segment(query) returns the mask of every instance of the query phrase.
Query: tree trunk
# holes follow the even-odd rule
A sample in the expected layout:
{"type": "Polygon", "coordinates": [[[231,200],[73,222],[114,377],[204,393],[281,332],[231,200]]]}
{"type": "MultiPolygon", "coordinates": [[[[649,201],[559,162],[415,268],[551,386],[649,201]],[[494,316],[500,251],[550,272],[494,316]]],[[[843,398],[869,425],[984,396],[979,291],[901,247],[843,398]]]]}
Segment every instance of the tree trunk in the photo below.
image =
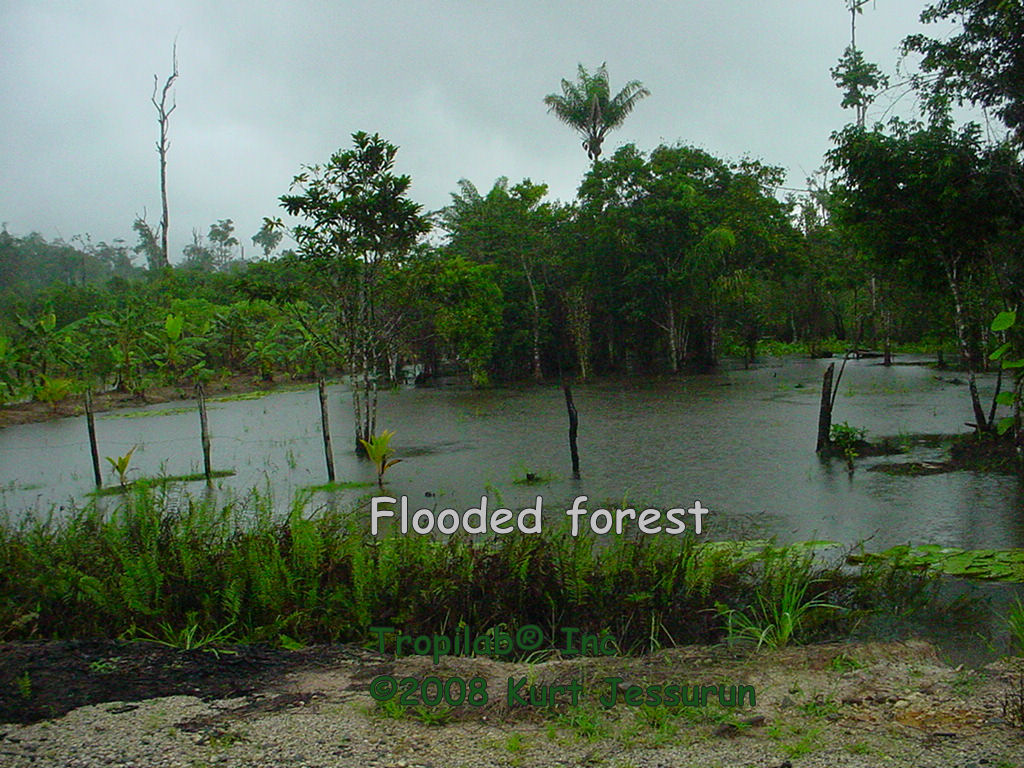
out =
{"type": "Polygon", "coordinates": [[[820,404],[816,448],[818,454],[828,454],[831,447],[830,437],[832,409],[832,387],[835,363],[830,363],[823,376],[821,399],[820,404]]]}
{"type": "Polygon", "coordinates": [[[161,267],[169,266],[168,236],[169,220],[169,211],[168,207],[166,171],[169,146],[168,133],[170,116],[176,107],[176,102],[167,108],[167,98],[170,90],[178,75],[178,67],[175,44],[173,51],[173,66],[172,73],[166,80],[160,93],[160,99],[157,101],[158,79],[154,74],[154,85],[151,100],[157,111],[160,136],[157,146],[160,163],[160,185],[162,212],[160,230],[161,267]]]}
{"type": "Polygon", "coordinates": [[[201,434],[201,438],[204,462],[204,474],[208,485],[212,483],[211,446],[204,387],[202,383],[196,384],[196,391],[200,416],[201,434]]]}
{"type": "Polygon", "coordinates": [[[576,354],[579,381],[584,382],[589,378],[590,362],[590,310],[585,292],[580,285],[576,285],[566,293],[566,307],[570,334],[576,354]]]}
{"type": "Polygon", "coordinates": [[[570,386],[567,384],[564,385],[564,394],[569,420],[569,441],[572,466],[572,475],[574,479],[580,479],[579,458],[577,445],[578,423],[578,414],[574,404],[570,386]]]}
{"type": "Polygon", "coordinates": [[[362,430],[363,418],[362,413],[363,409],[361,383],[353,377],[351,384],[353,411],[354,438],[354,447],[355,453],[359,456],[366,456],[366,450],[361,441],[364,436],[362,430]]]}
{"type": "Polygon", "coordinates": [[[671,373],[678,373],[680,352],[679,347],[679,336],[674,308],[670,302],[667,309],[666,324],[661,327],[666,331],[668,341],[670,357],[669,358],[669,365],[671,373]]]}
{"type": "Polygon", "coordinates": [[[528,285],[531,297],[532,309],[532,352],[533,378],[538,382],[543,381],[540,350],[540,307],[535,285],[531,272],[527,265],[524,257],[520,253],[520,259],[528,285]]]}
{"type": "Polygon", "coordinates": [[[326,465],[328,478],[328,482],[334,483],[336,478],[335,472],[331,434],[330,430],[328,409],[325,380],[323,376],[319,376],[317,381],[319,402],[321,417],[321,423],[326,465]]]}
{"type": "Polygon", "coordinates": [[[891,327],[892,313],[888,308],[883,311],[884,338],[883,355],[883,365],[888,366],[892,366],[892,352],[891,327]]]}
{"type": "Polygon", "coordinates": [[[102,488],[102,478],[95,426],[92,395],[92,389],[90,388],[85,391],[85,407],[87,422],[87,428],[95,483],[97,488],[102,488]]]}
{"type": "Polygon", "coordinates": [[[1013,413],[1013,432],[1015,444],[1018,472],[1024,475],[1024,425],[1022,425],[1021,403],[1024,398],[1024,375],[1018,377],[1015,383],[1015,387],[1016,397],[1014,398],[1013,413]]]}
{"type": "Polygon", "coordinates": [[[989,426],[981,403],[976,380],[973,363],[968,344],[962,300],[956,264],[951,264],[944,259],[943,262],[954,301],[954,317],[959,351],[967,372],[969,389],[974,414],[976,422],[975,427],[980,432],[986,431],[989,426]]]}

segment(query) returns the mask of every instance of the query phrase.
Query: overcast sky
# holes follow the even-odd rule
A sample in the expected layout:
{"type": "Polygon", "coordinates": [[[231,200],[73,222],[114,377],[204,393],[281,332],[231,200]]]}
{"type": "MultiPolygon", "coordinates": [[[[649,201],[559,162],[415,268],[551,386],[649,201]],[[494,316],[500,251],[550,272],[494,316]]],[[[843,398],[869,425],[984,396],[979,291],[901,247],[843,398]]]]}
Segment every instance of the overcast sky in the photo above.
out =
{"type": "MultiPolygon", "coordinates": [[[[485,192],[498,176],[548,183],[552,197],[570,201],[589,163],[577,136],[547,112],[541,100],[582,64],[590,68],[607,61],[613,93],[631,78],[641,80],[652,93],[605,143],[605,154],[630,141],[647,151],[661,143],[689,142],[730,160],[750,155],[786,169],[795,188],[820,166],[832,132],[850,120],[829,73],[849,41],[850,17],[842,0],[673,0],[669,2],[429,0],[185,2],[0,0],[0,22],[4,40],[0,71],[0,219],[14,235],[37,231],[50,238],[89,233],[94,241],[124,238],[134,243],[130,223],[145,212],[153,226],[160,220],[156,119],[150,99],[154,75],[170,74],[172,45],[177,38],[179,68],[168,165],[172,261],[178,261],[194,227],[205,234],[211,222],[230,217],[252,256],[250,239],[265,216],[280,215],[278,200],[302,165],[325,161],[358,130],[377,132],[400,147],[396,169],[412,177],[411,196],[429,211],[447,204],[459,178],[467,178],[485,192]]],[[[902,37],[918,29],[919,0],[877,0],[858,18],[858,43],[869,59],[893,73],[902,37]]]]}

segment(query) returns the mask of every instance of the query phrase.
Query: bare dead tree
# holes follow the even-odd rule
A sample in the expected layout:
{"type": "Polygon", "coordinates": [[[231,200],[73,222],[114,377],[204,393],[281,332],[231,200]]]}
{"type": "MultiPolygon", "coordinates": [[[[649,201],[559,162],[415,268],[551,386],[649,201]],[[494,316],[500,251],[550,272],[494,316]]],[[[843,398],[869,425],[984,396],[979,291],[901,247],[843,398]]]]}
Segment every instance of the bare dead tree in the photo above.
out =
{"type": "Polygon", "coordinates": [[[170,116],[176,107],[176,100],[171,93],[171,104],[168,109],[167,102],[171,89],[178,76],[178,66],[175,43],[172,49],[172,72],[160,89],[158,76],[154,74],[154,83],[151,101],[156,109],[160,128],[160,136],[157,146],[160,162],[160,177],[162,216],[159,228],[160,232],[161,266],[169,266],[168,239],[169,214],[168,210],[166,176],[167,154],[169,147],[168,133],[170,116]]]}

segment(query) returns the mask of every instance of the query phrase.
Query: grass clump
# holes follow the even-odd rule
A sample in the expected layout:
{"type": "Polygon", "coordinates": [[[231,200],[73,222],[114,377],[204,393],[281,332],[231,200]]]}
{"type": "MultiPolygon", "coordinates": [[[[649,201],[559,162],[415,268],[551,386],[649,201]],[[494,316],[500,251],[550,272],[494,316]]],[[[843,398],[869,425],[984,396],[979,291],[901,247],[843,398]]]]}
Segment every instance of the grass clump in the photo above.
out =
{"type": "Polygon", "coordinates": [[[762,645],[772,648],[784,647],[807,631],[821,613],[840,608],[821,597],[813,588],[826,580],[815,577],[813,561],[808,553],[769,550],[764,559],[764,573],[753,604],[743,609],[729,608],[721,604],[716,605],[717,612],[726,619],[727,634],[729,641],[754,642],[759,649],[762,645]]]}
{"type": "Polygon", "coordinates": [[[554,528],[541,535],[511,534],[477,541],[461,535],[445,539],[395,533],[370,537],[366,509],[311,508],[312,491],[299,492],[287,513],[276,512],[270,495],[257,490],[228,504],[185,496],[175,510],[168,510],[160,488],[141,484],[130,489],[111,512],[93,503],[64,517],[0,524],[0,640],[135,637],[184,648],[219,648],[231,643],[262,642],[292,646],[324,642],[367,642],[371,626],[393,626],[408,634],[450,633],[466,625],[477,635],[499,626],[510,633],[530,623],[543,629],[542,651],[564,645],[563,626],[598,636],[612,634],[621,653],[643,652],[669,645],[718,642],[730,633],[769,645],[819,637],[836,630],[844,613],[827,607],[834,602],[860,610],[870,610],[870,597],[887,592],[859,582],[858,577],[812,561],[804,548],[782,548],[738,542],[699,542],[692,537],[615,537],[608,542],[554,528]]]}
{"type": "Polygon", "coordinates": [[[1018,597],[1014,603],[1007,618],[1007,626],[1010,636],[1010,642],[1014,652],[1018,655],[1024,655],[1024,603],[1023,605],[1018,597]]]}

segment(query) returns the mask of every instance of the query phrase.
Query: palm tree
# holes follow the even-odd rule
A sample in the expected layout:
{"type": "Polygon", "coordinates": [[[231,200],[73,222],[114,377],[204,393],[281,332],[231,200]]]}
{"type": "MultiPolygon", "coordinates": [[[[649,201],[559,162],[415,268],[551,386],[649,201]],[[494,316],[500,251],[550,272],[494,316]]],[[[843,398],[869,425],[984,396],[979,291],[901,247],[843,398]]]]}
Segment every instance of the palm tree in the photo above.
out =
{"type": "Polygon", "coordinates": [[[584,137],[583,146],[592,162],[596,161],[601,153],[601,147],[605,136],[608,131],[621,125],[639,101],[650,93],[638,80],[631,81],[615,96],[611,98],[606,65],[602,64],[592,75],[580,64],[578,68],[578,77],[575,83],[562,79],[562,94],[550,94],[544,98],[544,102],[558,119],[574,128],[584,137]]]}

